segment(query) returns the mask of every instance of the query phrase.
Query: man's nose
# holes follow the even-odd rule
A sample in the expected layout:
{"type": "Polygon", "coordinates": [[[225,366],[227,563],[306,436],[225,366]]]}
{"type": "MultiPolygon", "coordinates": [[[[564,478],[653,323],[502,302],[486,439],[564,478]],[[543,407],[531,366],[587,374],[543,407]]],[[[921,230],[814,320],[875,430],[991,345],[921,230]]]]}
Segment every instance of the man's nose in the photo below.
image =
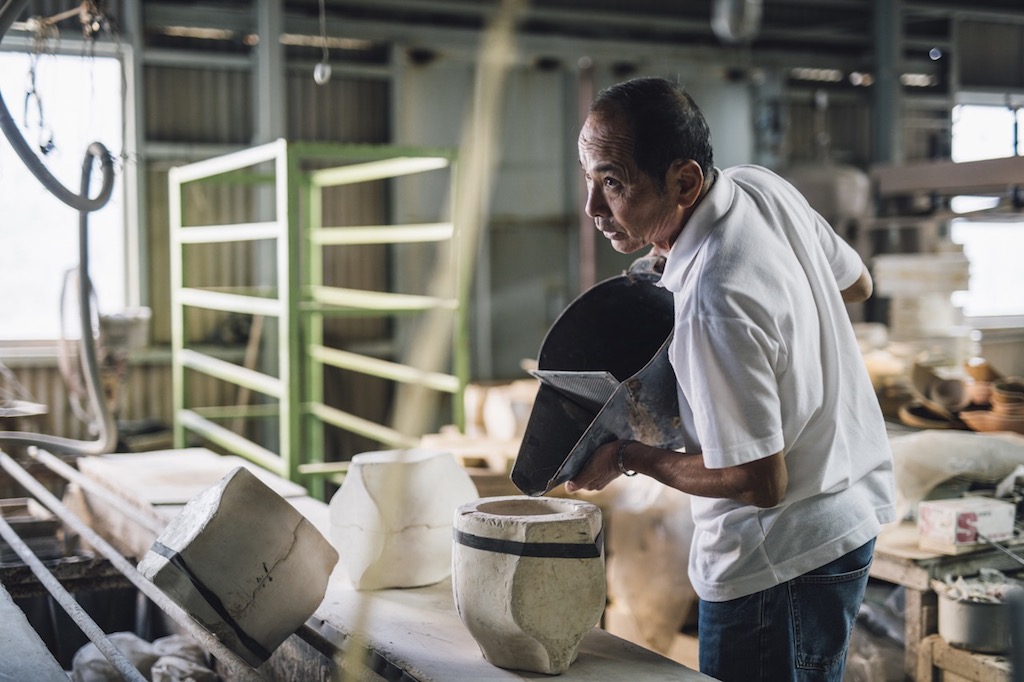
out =
{"type": "Polygon", "coordinates": [[[610,215],[608,208],[600,189],[592,185],[588,187],[588,195],[585,210],[588,216],[592,218],[607,217],[610,215]]]}

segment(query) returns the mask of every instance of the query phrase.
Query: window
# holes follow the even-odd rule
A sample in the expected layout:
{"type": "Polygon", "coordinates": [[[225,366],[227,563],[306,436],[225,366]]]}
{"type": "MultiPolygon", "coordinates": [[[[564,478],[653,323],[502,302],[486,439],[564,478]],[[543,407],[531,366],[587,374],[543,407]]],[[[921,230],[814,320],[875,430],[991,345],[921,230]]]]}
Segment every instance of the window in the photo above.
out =
{"type": "MultiPolygon", "coordinates": [[[[1024,254],[1024,221],[1009,222],[1004,220],[958,218],[951,223],[951,239],[962,246],[971,264],[969,290],[954,294],[953,303],[963,306],[964,314],[970,317],[1011,316],[1024,315],[1024,270],[1020,266],[1020,254],[1024,254]]],[[[1003,106],[960,105],[953,110],[952,155],[954,161],[962,162],[1014,156],[1014,139],[1024,136],[1024,111],[1003,106]]],[[[976,210],[994,206],[998,201],[993,197],[962,196],[953,198],[952,207],[957,212],[976,210]]],[[[1024,154],[1024,141],[1018,140],[1017,155],[1024,154]]]]}
{"type": "MultiPolygon", "coordinates": [[[[33,149],[45,145],[52,137],[53,149],[41,157],[52,174],[75,195],[80,191],[82,165],[88,145],[98,140],[116,157],[122,151],[122,81],[120,64],[115,58],[40,55],[35,63],[34,95],[32,91],[32,55],[0,52],[0,90],[10,113],[33,149]]],[[[61,337],[60,297],[66,270],[78,267],[79,213],[51,195],[24,165],[6,138],[0,133],[0,269],[0,291],[4,292],[0,309],[0,341],[53,340],[61,337]]],[[[99,311],[107,314],[124,309],[126,276],[124,191],[119,161],[112,199],[100,210],[89,214],[89,270],[99,311]]],[[[100,186],[99,164],[94,164],[90,195],[95,196],[100,186]]],[[[77,308],[71,308],[69,331],[77,329],[77,308]]],[[[78,300],[69,292],[71,305],[78,300]]]]}

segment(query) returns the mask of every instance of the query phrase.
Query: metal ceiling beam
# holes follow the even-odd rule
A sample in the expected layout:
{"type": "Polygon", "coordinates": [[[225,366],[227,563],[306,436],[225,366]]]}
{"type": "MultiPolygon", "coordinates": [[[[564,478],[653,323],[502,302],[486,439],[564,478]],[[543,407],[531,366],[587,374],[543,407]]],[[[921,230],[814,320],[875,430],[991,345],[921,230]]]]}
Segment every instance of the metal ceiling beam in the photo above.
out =
{"type": "Polygon", "coordinates": [[[911,15],[932,18],[946,18],[958,20],[980,21],[998,23],[1019,23],[1024,24],[1024,4],[1019,12],[987,9],[940,6],[925,2],[903,2],[903,8],[904,17],[911,15]]]}
{"type": "MultiPolygon", "coordinates": [[[[241,7],[233,8],[199,4],[184,7],[179,3],[172,0],[162,0],[154,2],[147,1],[144,6],[144,21],[146,26],[165,26],[196,25],[204,27],[232,30],[245,33],[255,32],[257,25],[257,17],[252,9],[241,7]]],[[[263,4],[261,0],[255,4],[263,4]]]]}
{"type": "MultiPolygon", "coordinates": [[[[618,62],[639,61],[649,58],[671,57],[739,66],[748,65],[747,56],[736,50],[714,45],[688,45],[667,39],[645,41],[612,38],[600,39],[568,35],[542,35],[523,33],[517,39],[520,57],[528,62],[540,55],[561,57],[574,62],[581,55],[618,62]]],[[[482,31],[475,28],[452,28],[396,21],[337,18],[328,17],[328,32],[330,36],[362,39],[382,43],[434,46],[448,54],[462,55],[472,60],[477,55],[482,31]]],[[[179,25],[187,21],[206,27],[250,31],[253,27],[240,19],[239,13],[196,6],[183,13],[181,6],[168,0],[151,0],[145,4],[146,25],[152,27],[171,23],[179,25]]],[[[812,64],[851,70],[863,67],[863,63],[870,53],[866,43],[864,56],[826,55],[812,49],[799,50],[755,49],[759,65],[787,67],[812,64]]],[[[308,35],[319,35],[318,21],[315,17],[285,14],[282,18],[284,32],[308,35]]],[[[244,62],[237,56],[210,55],[208,63],[220,63],[221,59],[232,60],[241,68],[244,62]]],[[[407,4],[407,0],[383,0],[396,7],[407,4]]],[[[474,10],[458,3],[458,8],[466,12],[474,10]]],[[[780,34],[779,40],[792,39],[790,34],[780,34]]],[[[375,6],[374,0],[367,0],[367,6],[375,6]]],[[[158,52],[152,49],[147,50],[147,64],[149,54],[158,52]]],[[[173,56],[167,55],[167,62],[173,61],[173,56]]],[[[621,15],[613,15],[616,20],[621,20],[621,15]]],[[[681,21],[680,26],[692,25],[681,21]]],[[[710,22],[706,29],[710,35],[710,22]]]]}
{"type": "MultiPolygon", "coordinates": [[[[685,33],[711,37],[710,14],[707,20],[686,19],[673,16],[602,11],[570,10],[532,6],[523,21],[535,20],[567,25],[586,25],[606,28],[611,31],[630,29],[654,30],[650,43],[667,41],[669,33],[685,33]]],[[[347,27],[355,23],[380,23],[393,26],[410,25],[399,20],[392,21],[349,19],[338,14],[346,8],[362,8],[422,11],[426,8],[455,17],[478,19],[483,26],[493,9],[488,5],[473,5],[445,0],[411,2],[407,0],[347,0],[343,3],[335,3],[328,17],[328,27],[332,34],[337,34],[337,25],[347,27]]],[[[239,12],[213,8],[202,5],[193,7],[184,12],[180,6],[168,1],[146,3],[146,24],[152,26],[192,24],[206,28],[216,28],[251,33],[255,29],[239,12]]],[[[832,43],[867,45],[869,37],[862,32],[849,31],[837,26],[787,27],[762,26],[759,38],[771,40],[798,40],[813,38],[819,43],[824,39],[832,43]]],[[[285,31],[315,35],[319,32],[315,19],[285,12],[284,21],[285,31]]],[[[425,28],[423,24],[416,24],[417,29],[425,28]]]]}

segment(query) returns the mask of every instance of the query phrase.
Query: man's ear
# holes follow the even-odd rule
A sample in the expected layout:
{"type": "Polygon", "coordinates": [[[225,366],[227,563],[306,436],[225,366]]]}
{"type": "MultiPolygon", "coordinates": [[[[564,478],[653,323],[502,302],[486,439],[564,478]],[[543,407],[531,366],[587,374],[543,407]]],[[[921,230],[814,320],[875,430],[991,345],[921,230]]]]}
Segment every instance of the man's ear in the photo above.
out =
{"type": "Polygon", "coordinates": [[[699,164],[693,160],[684,160],[680,159],[673,162],[668,171],[668,184],[670,191],[676,192],[678,205],[684,208],[690,208],[695,204],[700,196],[704,181],[704,174],[699,164]]]}

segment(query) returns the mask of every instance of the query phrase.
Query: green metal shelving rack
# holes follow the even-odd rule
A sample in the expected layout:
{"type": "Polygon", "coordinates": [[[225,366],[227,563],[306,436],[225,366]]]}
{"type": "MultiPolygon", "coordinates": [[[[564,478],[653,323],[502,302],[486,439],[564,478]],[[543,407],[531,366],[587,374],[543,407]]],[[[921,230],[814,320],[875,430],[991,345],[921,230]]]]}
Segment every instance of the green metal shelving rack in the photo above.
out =
{"type": "MultiPolygon", "coordinates": [[[[443,150],[427,150],[386,145],[344,145],[278,141],[169,170],[174,447],[186,447],[192,434],[288,479],[305,484],[314,493],[317,478],[345,472],[345,462],[325,461],[324,424],[359,434],[388,447],[413,447],[421,434],[402,433],[388,425],[367,420],[324,403],[323,371],[327,365],[451,395],[454,421],[463,427],[462,393],[469,377],[466,276],[452,277],[450,295],[418,295],[325,286],[323,249],[328,246],[450,241],[454,246],[459,234],[452,222],[334,227],[322,225],[322,195],[325,188],[443,170],[450,174],[449,189],[454,188],[454,153],[443,150]],[[390,316],[440,313],[451,315],[452,333],[451,355],[440,372],[324,345],[324,318],[333,315],[390,316]],[[276,372],[264,372],[239,365],[197,348],[186,329],[188,308],[261,316],[277,319],[276,372]],[[266,240],[275,244],[276,283],[269,293],[261,288],[222,290],[185,286],[186,246],[266,240]],[[216,225],[188,225],[182,187],[199,182],[262,184],[273,188],[274,219],[266,221],[216,225]],[[188,372],[197,372],[273,399],[277,405],[189,406],[188,372]],[[225,419],[267,418],[276,417],[278,449],[270,449],[223,425],[225,419]],[[303,169],[306,162],[339,165],[328,168],[303,169]]],[[[452,248],[452,268],[466,268],[465,255],[452,248]]]]}

